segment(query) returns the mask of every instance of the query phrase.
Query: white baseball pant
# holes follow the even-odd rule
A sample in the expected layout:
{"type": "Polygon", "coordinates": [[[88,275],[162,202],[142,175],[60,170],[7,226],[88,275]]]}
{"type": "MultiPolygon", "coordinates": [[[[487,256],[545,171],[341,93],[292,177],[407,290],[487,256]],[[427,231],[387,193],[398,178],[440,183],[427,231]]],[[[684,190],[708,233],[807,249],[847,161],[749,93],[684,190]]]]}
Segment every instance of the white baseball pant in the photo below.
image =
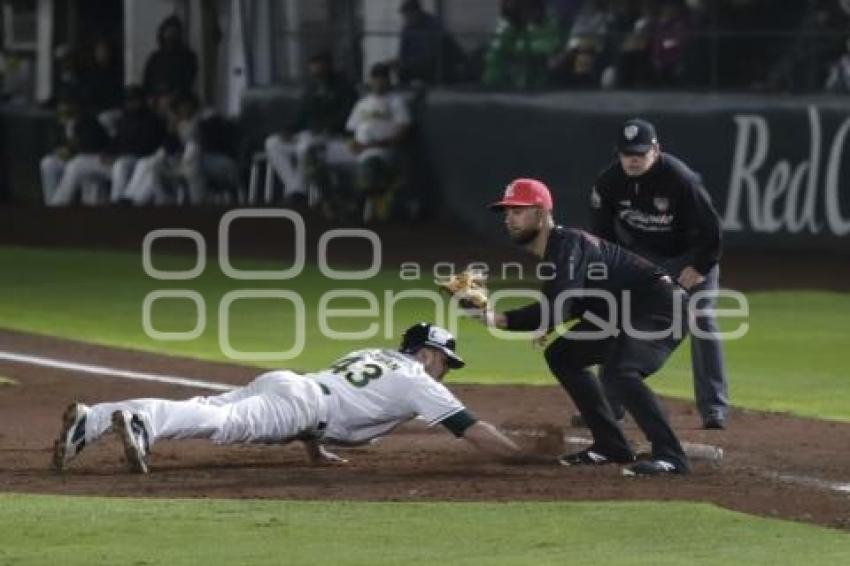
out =
{"type": "Polygon", "coordinates": [[[323,429],[328,417],[327,398],[318,384],[313,380],[288,371],[273,371],[261,375],[245,386],[217,396],[197,397],[181,401],[149,398],[93,405],[86,421],[86,443],[93,443],[111,429],[111,414],[118,410],[127,410],[140,417],[146,426],[150,446],[162,439],[209,439],[218,444],[247,443],[272,443],[290,440],[303,433],[323,429]]]}

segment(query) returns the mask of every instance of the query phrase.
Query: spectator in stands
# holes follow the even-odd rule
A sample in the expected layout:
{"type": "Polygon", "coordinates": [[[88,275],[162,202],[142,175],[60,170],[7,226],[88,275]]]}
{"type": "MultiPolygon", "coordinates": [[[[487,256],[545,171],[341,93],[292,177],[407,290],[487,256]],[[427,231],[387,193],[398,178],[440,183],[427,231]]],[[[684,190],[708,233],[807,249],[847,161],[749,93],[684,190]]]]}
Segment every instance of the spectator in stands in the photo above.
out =
{"type": "Polygon", "coordinates": [[[83,103],[88,110],[99,116],[104,112],[115,111],[119,113],[123,102],[124,80],[121,59],[114,56],[114,49],[108,40],[104,38],[98,38],[94,43],[90,60],[84,61],[80,76],[80,93],[83,103]]]}
{"type": "Polygon", "coordinates": [[[461,78],[464,73],[465,54],[452,35],[445,31],[439,19],[423,9],[419,0],[405,0],[401,3],[400,10],[403,20],[397,69],[400,83],[405,85],[414,82],[430,84],[442,83],[447,84],[452,83],[461,78]]]}
{"type": "Polygon", "coordinates": [[[653,29],[651,48],[651,59],[656,84],[660,86],[673,86],[681,84],[684,73],[685,52],[690,31],[690,24],[687,9],[682,0],[664,0],[653,29]]]}
{"type": "Polygon", "coordinates": [[[845,94],[850,93],[850,37],[845,41],[845,47],[846,51],[832,64],[825,84],[825,88],[828,92],[845,94]]]}
{"type": "Polygon", "coordinates": [[[484,55],[484,70],[482,80],[485,85],[494,88],[509,88],[519,90],[539,89],[549,85],[549,63],[561,43],[561,35],[557,20],[547,14],[543,0],[502,0],[500,21],[484,55]]]}
{"type": "Polygon", "coordinates": [[[620,47],[615,62],[603,72],[602,83],[603,88],[621,87],[626,88],[638,88],[650,86],[653,82],[654,73],[652,65],[652,43],[656,17],[656,4],[654,0],[645,0],[641,8],[641,12],[635,20],[620,47]]]}
{"type": "Polygon", "coordinates": [[[357,182],[365,197],[363,216],[365,222],[388,219],[393,202],[398,149],[409,129],[412,121],[405,101],[401,95],[391,90],[390,69],[388,65],[376,64],[371,68],[369,84],[370,92],[358,101],[347,120],[346,129],[353,135],[358,167],[357,182]]]}
{"type": "Polygon", "coordinates": [[[553,82],[557,81],[560,85],[573,88],[598,88],[600,84],[602,65],[601,55],[594,42],[587,38],[581,38],[570,51],[562,66],[555,75],[553,82]]]}
{"type": "Polygon", "coordinates": [[[199,154],[195,162],[187,162],[186,178],[192,192],[202,195],[202,199],[223,204],[237,204],[243,202],[245,194],[237,160],[239,155],[240,132],[235,122],[215,112],[205,112],[199,122],[197,140],[199,154]],[[191,188],[192,183],[198,184],[196,188],[191,188]]]}
{"type": "Polygon", "coordinates": [[[610,8],[606,0],[589,0],[577,15],[562,49],[549,59],[549,67],[556,83],[561,84],[585,86],[598,85],[599,76],[606,63],[603,57],[608,47],[609,34],[615,23],[615,14],[610,8]]]}
{"type": "Polygon", "coordinates": [[[850,38],[846,38],[846,50],[829,69],[829,75],[826,80],[825,89],[830,92],[845,94],[850,93],[850,38]]]}
{"type": "Polygon", "coordinates": [[[774,65],[768,77],[768,85],[770,89],[797,92],[804,90],[820,90],[825,83],[829,72],[829,62],[835,60],[844,49],[842,35],[850,25],[850,17],[842,9],[839,2],[820,0],[809,0],[806,14],[799,23],[795,40],[785,43],[789,45],[786,55],[774,65]]]}
{"type": "Polygon", "coordinates": [[[524,80],[517,82],[518,74],[513,70],[521,61],[521,45],[524,26],[524,20],[519,0],[500,0],[500,17],[494,34],[491,39],[484,55],[484,67],[482,81],[488,87],[502,88],[507,87],[524,88],[524,80]]]}
{"type": "Polygon", "coordinates": [[[59,104],[57,116],[63,131],[64,139],[56,151],[42,159],[41,167],[45,200],[49,206],[65,206],[73,203],[77,197],[81,197],[83,204],[94,205],[100,202],[99,195],[100,187],[109,183],[110,169],[105,153],[109,142],[108,134],[95,116],[81,108],[78,100],[65,100],[59,104]],[[59,179],[58,186],[54,183],[59,179]]]}
{"type": "Polygon", "coordinates": [[[190,204],[195,205],[216,200],[220,197],[237,200],[242,191],[234,154],[234,147],[238,139],[233,127],[212,111],[202,111],[199,99],[193,93],[182,93],[173,97],[167,112],[168,134],[163,145],[152,155],[138,161],[123,197],[136,205],[182,203],[185,199],[190,204]]]}
{"type": "MultiPolygon", "coordinates": [[[[182,175],[182,171],[195,169],[191,161],[198,158],[199,153],[197,149],[198,125],[200,118],[200,103],[196,96],[190,93],[172,94],[166,91],[158,93],[156,105],[166,124],[166,135],[163,143],[153,154],[138,160],[123,196],[128,201],[138,206],[152,204],[159,205],[172,204],[181,200],[186,183],[182,175]]],[[[188,200],[193,204],[200,204],[203,195],[188,191],[188,200]]],[[[191,188],[198,189],[199,185],[195,183],[191,188]]]]}
{"type": "Polygon", "coordinates": [[[183,22],[176,16],[170,16],[161,23],[158,32],[158,49],[152,53],[146,62],[143,77],[143,86],[147,92],[162,92],[179,93],[192,92],[198,70],[197,55],[185,44],[183,22]]]}
{"type": "Polygon", "coordinates": [[[116,123],[116,135],[112,145],[115,157],[111,172],[111,202],[116,203],[122,200],[135,166],[139,160],[156,152],[165,141],[166,125],[162,116],[151,109],[141,86],[130,86],[125,90],[123,109],[116,123]]]}
{"type": "Polygon", "coordinates": [[[576,16],[582,8],[583,0],[546,0],[546,6],[547,10],[556,20],[562,29],[569,29],[576,16]]]}
{"type": "Polygon", "coordinates": [[[604,51],[608,40],[608,34],[614,22],[614,16],[606,0],[589,0],[584,6],[577,16],[570,30],[565,47],[566,51],[576,48],[582,43],[589,44],[599,52],[604,51]]]}
{"type": "Polygon", "coordinates": [[[61,180],[67,162],[73,154],[74,122],[81,111],[76,98],[66,94],[59,98],[56,106],[55,117],[56,122],[51,133],[54,150],[40,160],[40,169],[44,202],[49,205],[61,180]]]}
{"type": "Polygon", "coordinates": [[[322,52],[311,57],[308,66],[308,82],[301,96],[300,104],[294,120],[282,131],[268,136],[265,141],[265,148],[269,163],[284,185],[284,197],[293,204],[305,202],[307,189],[305,177],[308,151],[320,145],[324,147],[324,155],[330,165],[352,166],[355,161],[345,130],[346,121],[357,98],[356,90],[349,80],[335,71],[330,54],[322,52]]]}
{"type": "Polygon", "coordinates": [[[81,76],[82,73],[78,50],[74,47],[68,44],[60,44],[54,50],[53,89],[55,102],[66,101],[70,98],[79,99],[82,97],[81,76]]]}

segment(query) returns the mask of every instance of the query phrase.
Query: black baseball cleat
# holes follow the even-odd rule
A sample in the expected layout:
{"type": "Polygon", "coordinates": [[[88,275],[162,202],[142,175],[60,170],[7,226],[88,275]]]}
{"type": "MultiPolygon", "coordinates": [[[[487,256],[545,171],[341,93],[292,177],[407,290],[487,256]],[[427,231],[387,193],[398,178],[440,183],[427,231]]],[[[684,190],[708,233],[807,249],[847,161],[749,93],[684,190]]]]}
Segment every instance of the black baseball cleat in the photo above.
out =
{"type": "Polygon", "coordinates": [[[713,417],[704,418],[702,428],[705,430],[724,430],[726,427],[725,421],[722,417],[713,416],[713,417]]]}
{"type": "MultiPolygon", "coordinates": [[[[588,426],[582,415],[580,413],[576,413],[570,417],[569,424],[571,427],[578,428],[588,428],[588,426]]],[[[623,426],[625,421],[625,415],[616,418],[617,423],[621,426],[623,426]]]]}
{"type": "Polygon", "coordinates": [[[558,460],[559,464],[566,466],[579,466],[588,465],[593,466],[614,463],[630,463],[634,461],[634,457],[620,458],[615,458],[592,449],[586,449],[579,452],[562,455],[558,460]]]}
{"type": "Polygon", "coordinates": [[[633,477],[643,477],[667,475],[680,475],[687,474],[688,470],[684,466],[678,465],[670,461],[658,458],[641,461],[628,467],[624,468],[622,472],[624,476],[633,477]]]}

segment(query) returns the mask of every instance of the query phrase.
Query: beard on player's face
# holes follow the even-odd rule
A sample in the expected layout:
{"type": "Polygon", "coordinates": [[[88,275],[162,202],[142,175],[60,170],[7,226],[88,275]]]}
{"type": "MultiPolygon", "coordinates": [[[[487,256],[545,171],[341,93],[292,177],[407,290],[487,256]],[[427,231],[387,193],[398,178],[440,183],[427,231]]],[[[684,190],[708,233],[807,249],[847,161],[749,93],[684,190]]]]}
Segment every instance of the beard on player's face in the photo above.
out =
{"type": "Polygon", "coordinates": [[[525,245],[535,240],[538,236],[540,232],[542,215],[538,209],[530,207],[505,208],[505,220],[506,228],[512,241],[518,245],[525,245]]]}
{"type": "Polygon", "coordinates": [[[510,237],[515,244],[521,245],[525,245],[535,240],[540,232],[539,226],[509,229],[510,237]]]}

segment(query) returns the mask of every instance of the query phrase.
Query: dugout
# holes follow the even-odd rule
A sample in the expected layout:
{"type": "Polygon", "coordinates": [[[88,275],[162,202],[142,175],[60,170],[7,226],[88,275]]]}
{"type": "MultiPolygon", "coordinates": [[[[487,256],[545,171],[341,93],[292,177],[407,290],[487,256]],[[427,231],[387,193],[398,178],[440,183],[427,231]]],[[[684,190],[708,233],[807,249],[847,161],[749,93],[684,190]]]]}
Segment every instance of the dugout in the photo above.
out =
{"type": "MultiPolygon", "coordinates": [[[[587,198],[596,174],[613,156],[613,143],[622,120],[639,114],[657,123],[662,148],[680,156],[701,173],[723,220],[725,238],[729,247],[850,250],[850,172],[846,158],[850,125],[850,100],[828,96],[781,96],[642,92],[567,92],[531,95],[433,90],[418,107],[415,153],[426,167],[427,192],[440,203],[439,212],[484,233],[499,234],[499,225],[484,213],[483,205],[497,197],[508,180],[522,175],[543,178],[553,190],[559,215],[578,225],[587,223],[587,198]]],[[[4,140],[2,181],[12,202],[38,202],[40,193],[37,181],[37,160],[46,149],[47,112],[7,108],[0,115],[0,131],[4,140]]],[[[298,89],[250,89],[242,99],[241,123],[248,139],[259,144],[265,135],[287,121],[295,107],[298,89]]]]}

